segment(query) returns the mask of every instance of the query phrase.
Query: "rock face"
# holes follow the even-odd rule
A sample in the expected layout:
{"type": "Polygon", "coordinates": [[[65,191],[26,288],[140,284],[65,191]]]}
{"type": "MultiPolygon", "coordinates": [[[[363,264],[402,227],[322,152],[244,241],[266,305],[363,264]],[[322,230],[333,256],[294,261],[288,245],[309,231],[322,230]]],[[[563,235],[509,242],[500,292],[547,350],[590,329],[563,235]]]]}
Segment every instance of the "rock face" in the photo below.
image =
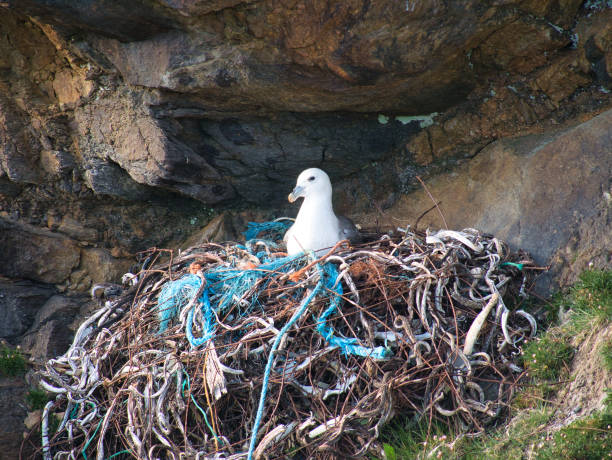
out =
{"type": "Polygon", "coordinates": [[[598,261],[598,266],[610,266],[612,262],[612,228],[609,215],[612,205],[612,109],[586,122],[554,132],[499,141],[484,149],[472,160],[449,173],[438,176],[427,183],[428,191],[418,191],[402,198],[383,215],[372,215],[369,219],[378,219],[382,225],[392,226],[393,216],[402,216],[402,224],[415,224],[422,213],[433,205],[429,193],[440,202],[440,213],[434,210],[421,219],[419,227],[460,229],[467,227],[474,227],[493,234],[507,241],[516,249],[522,248],[535,256],[536,262],[543,266],[553,262],[547,277],[559,277],[565,282],[570,281],[591,262],[598,261]],[[581,258],[580,263],[569,264],[566,258],[570,255],[581,258]]]}
{"type": "Polygon", "coordinates": [[[39,286],[29,281],[12,282],[6,281],[0,281],[0,314],[4,319],[0,324],[0,337],[9,341],[13,341],[25,333],[32,324],[39,308],[55,293],[54,289],[50,287],[39,286]]]}
{"type": "MultiPolygon", "coordinates": [[[[26,387],[22,378],[0,378],[0,420],[0,445],[2,445],[0,452],[0,460],[12,460],[19,457],[20,448],[23,438],[24,426],[23,422],[27,414],[27,410],[23,404],[17,404],[16,401],[23,401],[26,393],[26,387]]],[[[31,450],[30,452],[26,453],[32,454],[31,450]]]]}
{"type": "Polygon", "coordinates": [[[6,262],[0,269],[3,275],[15,278],[25,278],[45,283],[60,284],[66,280],[74,268],[78,265],[80,257],[80,251],[74,241],[59,234],[24,224],[17,223],[0,218],[0,249],[6,262]]]}
{"type": "MultiPolygon", "coordinates": [[[[3,127],[7,141],[5,173],[21,183],[41,181],[50,171],[57,177],[72,172],[72,181],[96,193],[134,200],[148,198],[153,188],[171,190],[211,205],[244,201],[258,206],[281,202],[289,182],[305,165],[320,164],[336,177],[348,177],[374,161],[385,160],[400,153],[423,128],[422,120],[379,124],[380,114],[409,116],[442,112],[463,102],[480,87],[500,75],[530,76],[536,79],[533,86],[552,106],[594,81],[589,69],[610,52],[605,32],[567,52],[572,37],[569,27],[577,16],[581,0],[500,2],[493,5],[473,0],[461,3],[436,1],[402,2],[309,2],[300,6],[274,0],[255,2],[206,2],[142,1],[126,3],[101,0],[94,5],[63,1],[9,1],[3,26],[8,30],[31,29],[28,39],[4,45],[13,51],[7,54],[6,108],[15,107],[18,113],[3,127]],[[29,106],[22,108],[13,96],[16,79],[29,106]],[[32,136],[25,127],[36,122],[42,127],[32,136]],[[43,172],[36,156],[44,150],[43,172]],[[52,118],[54,132],[45,125],[52,118]],[[558,83],[548,84],[553,75],[558,83]]],[[[540,116],[528,101],[522,101],[520,124],[531,124],[540,116]]],[[[469,136],[473,148],[489,136],[467,134],[461,124],[456,130],[469,136]]],[[[430,149],[439,150],[433,138],[430,149]]],[[[609,78],[606,69],[598,78],[609,78]]]]}
{"type": "MultiPolygon", "coordinates": [[[[11,317],[0,334],[41,360],[65,348],[88,288],[100,281],[117,282],[148,247],[188,244],[211,238],[239,238],[245,220],[296,214],[284,200],[301,170],[316,165],[332,177],[336,210],[365,225],[385,230],[414,222],[433,203],[415,177],[421,177],[441,209],[449,227],[477,226],[532,252],[540,264],[553,267],[538,284],[542,292],[568,283],[586,266],[611,266],[610,193],[612,110],[612,10],[606,3],[577,0],[420,1],[148,0],[9,0],[0,3],[0,275],[0,307],[11,317]]],[[[435,209],[418,222],[420,227],[444,225],[435,209]]]]}
{"type": "Polygon", "coordinates": [[[73,321],[81,309],[91,301],[88,297],[80,296],[67,297],[59,295],[55,295],[42,305],[37,311],[33,321],[21,340],[23,350],[37,363],[41,364],[51,357],[58,356],[66,352],[70,345],[74,331],[71,327],[73,321]]]}

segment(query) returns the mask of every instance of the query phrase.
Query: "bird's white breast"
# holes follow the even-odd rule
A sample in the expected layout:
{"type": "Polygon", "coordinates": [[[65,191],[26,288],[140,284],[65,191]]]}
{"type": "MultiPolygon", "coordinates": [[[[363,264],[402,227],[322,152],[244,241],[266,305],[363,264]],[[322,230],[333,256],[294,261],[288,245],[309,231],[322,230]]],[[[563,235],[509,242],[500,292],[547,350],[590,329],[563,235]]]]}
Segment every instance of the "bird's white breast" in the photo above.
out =
{"type": "Polygon", "coordinates": [[[318,255],[322,255],[326,249],[331,247],[341,240],[338,220],[334,213],[330,203],[320,200],[312,200],[306,199],[302,205],[296,219],[295,223],[290,230],[287,242],[287,250],[289,255],[297,254],[305,250],[312,250],[318,255]]]}

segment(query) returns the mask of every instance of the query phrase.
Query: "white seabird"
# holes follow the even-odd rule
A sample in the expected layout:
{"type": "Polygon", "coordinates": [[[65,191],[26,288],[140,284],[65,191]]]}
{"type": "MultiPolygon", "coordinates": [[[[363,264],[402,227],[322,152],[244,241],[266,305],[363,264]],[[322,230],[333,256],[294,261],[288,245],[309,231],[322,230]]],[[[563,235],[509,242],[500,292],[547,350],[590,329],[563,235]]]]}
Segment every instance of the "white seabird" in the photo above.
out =
{"type": "Polygon", "coordinates": [[[332,186],[328,176],[325,172],[317,168],[311,168],[304,171],[298,176],[296,186],[287,198],[292,203],[302,196],[304,199],[294,223],[288,230],[284,237],[289,255],[293,255],[310,250],[314,251],[316,255],[323,255],[326,249],[333,247],[337,242],[347,239],[356,240],[359,235],[358,230],[350,219],[343,216],[337,217],[333,210],[332,201],[332,186]]]}

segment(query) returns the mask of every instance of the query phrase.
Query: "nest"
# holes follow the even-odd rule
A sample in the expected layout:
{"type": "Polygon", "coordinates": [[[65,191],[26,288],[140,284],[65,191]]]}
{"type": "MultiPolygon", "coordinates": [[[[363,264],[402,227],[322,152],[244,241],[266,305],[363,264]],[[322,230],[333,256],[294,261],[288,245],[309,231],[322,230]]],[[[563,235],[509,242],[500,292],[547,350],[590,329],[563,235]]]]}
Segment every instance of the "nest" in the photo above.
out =
{"type": "Polygon", "coordinates": [[[443,231],[428,236],[404,231],[399,237],[384,237],[356,248],[337,247],[324,257],[281,258],[275,255],[273,246],[265,240],[250,240],[247,246],[207,244],[175,254],[167,250],[150,250],[147,261],[154,261],[133,278],[133,286],[100,308],[80,326],[69,349],[63,356],[50,360],[40,372],[42,386],[56,395],[43,412],[43,456],[47,458],[199,458],[266,458],[361,457],[369,454],[382,455],[378,439],[384,425],[397,415],[422,416],[441,419],[463,431],[478,432],[501,415],[523,370],[518,366],[521,343],[536,333],[536,322],[528,312],[507,308],[524,295],[531,261],[523,254],[512,254],[502,241],[469,228],[461,232],[443,231]],[[49,414],[56,414],[60,424],[54,435],[49,434],[49,414]]]}

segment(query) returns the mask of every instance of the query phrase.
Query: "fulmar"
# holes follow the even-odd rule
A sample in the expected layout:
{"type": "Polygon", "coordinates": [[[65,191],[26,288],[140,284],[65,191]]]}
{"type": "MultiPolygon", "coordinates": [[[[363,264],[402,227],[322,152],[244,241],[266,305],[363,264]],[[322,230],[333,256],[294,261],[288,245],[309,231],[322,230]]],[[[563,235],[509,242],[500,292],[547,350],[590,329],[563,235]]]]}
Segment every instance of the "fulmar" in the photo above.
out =
{"type": "Polygon", "coordinates": [[[298,177],[296,185],[287,198],[292,203],[301,197],[304,199],[294,223],[287,231],[284,237],[288,254],[293,255],[298,254],[304,251],[312,250],[319,256],[324,254],[326,249],[333,247],[337,242],[347,239],[355,243],[359,238],[359,231],[349,218],[335,215],[332,204],[332,187],[329,177],[323,170],[316,168],[305,169],[298,177]]]}

